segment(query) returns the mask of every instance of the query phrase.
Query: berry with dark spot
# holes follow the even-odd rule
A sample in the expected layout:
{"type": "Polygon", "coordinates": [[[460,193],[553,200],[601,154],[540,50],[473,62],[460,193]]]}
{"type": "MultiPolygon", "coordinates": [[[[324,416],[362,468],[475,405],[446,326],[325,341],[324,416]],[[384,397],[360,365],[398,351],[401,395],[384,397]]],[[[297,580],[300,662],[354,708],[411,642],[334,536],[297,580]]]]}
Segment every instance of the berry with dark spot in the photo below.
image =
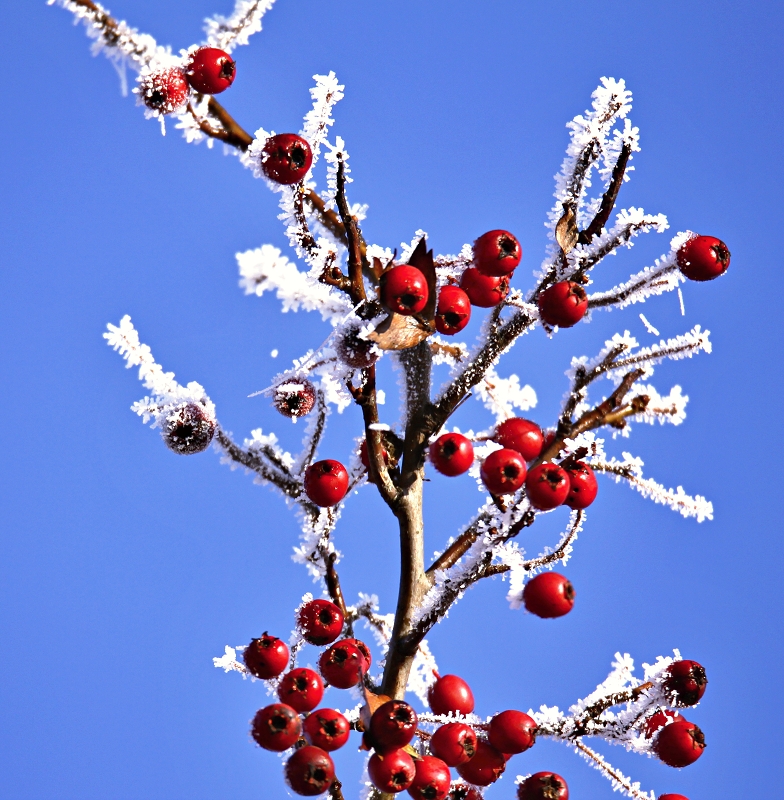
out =
{"type": "Polygon", "coordinates": [[[568,800],[569,796],[567,784],[561,776],[551,772],[539,772],[530,776],[518,786],[517,795],[518,800],[568,800]]]}
{"type": "Polygon", "coordinates": [[[416,732],[418,720],[415,710],[407,703],[401,700],[390,700],[377,708],[371,717],[369,732],[377,752],[386,752],[404,747],[412,740],[416,732]]]}
{"type": "Polygon", "coordinates": [[[344,329],[338,337],[335,344],[335,349],[339,359],[348,366],[356,369],[367,368],[376,362],[379,357],[379,351],[371,341],[359,337],[363,326],[356,324],[344,329]]]}
{"type": "Polygon", "coordinates": [[[474,709],[474,698],[471,690],[467,683],[458,676],[449,674],[441,676],[436,674],[437,679],[428,689],[428,703],[433,713],[439,715],[445,715],[451,712],[466,715],[472,713],[474,709]]]}
{"type": "Polygon", "coordinates": [[[307,603],[300,609],[297,620],[299,629],[303,637],[308,643],[320,646],[332,643],[339,637],[343,629],[344,619],[342,611],[336,604],[324,599],[315,599],[307,603]]]}
{"type": "Polygon", "coordinates": [[[278,696],[281,702],[290,706],[300,713],[308,713],[318,706],[323,696],[324,690],[323,682],[320,676],[312,670],[307,668],[297,668],[290,671],[283,676],[278,687],[278,696]]]}
{"type": "Polygon", "coordinates": [[[506,761],[502,753],[491,745],[478,739],[475,755],[467,762],[458,766],[457,771],[461,778],[476,786],[487,786],[498,780],[506,769],[506,761]]]}
{"type": "Polygon", "coordinates": [[[231,86],[235,78],[236,72],[236,63],[229,54],[220,49],[211,47],[201,47],[193,55],[186,72],[187,78],[192,88],[199,93],[213,95],[221,93],[231,86]]]}
{"type": "Polygon", "coordinates": [[[313,711],[303,722],[303,734],[308,743],[329,752],[336,750],[344,746],[349,739],[350,731],[350,726],[346,718],[339,712],[330,708],[326,708],[313,711]]]}
{"type": "Polygon", "coordinates": [[[415,777],[408,789],[408,793],[416,800],[445,800],[449,792],[451,781],[451,775],[448,765],[438,758],[425,755],[419,760],[415,762],[415,777]]]}
{"type": "Polygon", "coordinates": [[[477,270],[485,275],[496,277],[510,275],[519,264],[522,256],[522,249],[517,239],[510,232],[503,230],[493,230],[483,234],[473,244],[473,263],[477,270]]]}
{"type": "Polygon", "coordinates": [[[293,746],[300,736],[301,730],[300,718],[295,710],[286,704],[272,704],[258,711],[252,721],[251,734],[254,739],[262,748],[276,752],[282,752],[293,746]]]}
{"type": "Polygon", "coordinates": [[[216,427],[215,421],[205,410],[202,406],[196,403],[183,403],[173,408],[167,415],[162,425],[161,435],[168,448],[179,454],[193,454],[205,451],[212,441],[216,427]]]}
{"type": "Polygon", "coordinates": [[[314,796],[322,794],[327,791],[332,784],[335,776],[334,766],[331,758],[323,749],[313,746],[306,746],[296,750],[288,760],[285,767],[285,775],[288,785],[296,794],[304,796],[314,796]]]}
{"type": "Polygon", "coordinates": [[[374,753],[368,763],[368,771],[370,779],[374,786],[382,792],[397,793],[407,789],[415,779],[416,771],[414,762],[410,755],[403,750],[394,750],[384,754],[374,753]]]}
{"type": "Polygon", "coordinates": [[[411,315],[422,311],[427,303],[429,292],[427,281],[423,273],[418,269],[410,265],[399,265],[393,267],[382,274],[380,281],[380,298],[383,305],[392,311],[402,315],[411,315]]]}
{"type": "Polygon", "coordinates": [[[693,723],[682,719],[663,727],[659,733],[654,743],[654,751],[661,761],[669,766],[678,768],[687,766],[695,762],[702,754],[706,746],[704,736],[700,728],[693,723]]]}
{"type": "Polygon", "coordinates": [[[437,471],[447,476],[457,476],[466,472],[472,465],[474,456],[472,443],[464,436],[458,433],[445,433],[429,446],[429,459],[437,471]]]}
{"type": "Polygon", "coordinates": [[[682,244],[677,253],[677,262],[680,270],[685,277],[697,281],[705,281],[715,279],[726,272],[730,263],[730,252],[725,243],[715,237],[707,236],[697,236],[682,244]]]}
{"type": "Polygon", "coordinates": [[[312,152],[309,143],[299,135],[289,134],[278,134],[267,139],[262,152],[261,169],[269,180],[282,185],[292,185],[298,183],[307,175],[312,163],[312,152]]]}
{"type": "Polygon", "coordinates": [[[588,300],[586,292],[580,284],[570,281],[561,281],[551,286],[539,295],[538,302],[541,319],[549,325],[564,328],[572,327],[584,317],[588,309],[588,300]]]}
{"type": "Polygon", "coordinates": [[[523,593],[523,600],[526,610],[542,618],[555,618],[560,617],[570,612],[574,606],[575,591],[570,581],[562,575],[552,572],[545,572],[536,576],[526,584],[523,593]]]}
{"type": "Polygon", "coordinates": [[[566,471],[558,465],[548,462],[544,462],[533,468],[529,473],[525,481],[527,494],[529,501],[533,507],[539,510],[550,510],[564,503],[569,493],[570,483],[566,471]]]}
{"type": "Polygon", "coordinates": [[[585,509],[593,503],[597,495],[598,487],[595,474],[591,467],[583,462],[577,462],[565,468],[569,481],[569,491],[564,504],[573,509],[585,509]]]}
{"type": "Polygon", "coordinates": [[[449,800],[482,800],[482,795],[475,787],[465,784],[457,783],[452,786],[449,795],[449,800]]]}
{"type": "Polygon", "coordinates": [[[477,741],[476,733],[470,726],[463,723],[446,723],[435,730],[430,741],[430,749],[433,754],[442,760],[450,767],[455,767],[467,762],[475,754],[477,741]]]}
{"type": "Polygon", "coordinates": [[[685,706],[692,706],[699,702],[704,694],[708,681],[705,670],[699,662],[688,660],[681,660],[673,663],[667,669],[667,676],[664,684],[665,690],[674,697],[678,705],[685,706]]]}
{"type": "Polygon", "coordinates": [[[525,461],[532,461],[538,457],[542,451],[543,441],[543,434],[541,428],[534,422],[522,418],[512,417],[498,425],[493,436],[493,440],[505,448],[517,451],[525,461]]]}
{"type": "Polygon", "coordinates": [[[451,285],[445,285],[439,292],[436,311],[435,322],[437,331],[444,335],[454,335],[464,329],[470,320],[471,312],[471,304],[468,294],[461,288],[451,285]]]}
{"type": "Polygon", "coordinates": [[[253,675],[262,679],[268,679],[279,676],[286,668],[289,662],[289,651],[287,645],[277,637],[271,636],[265,632],[261,637],[252,640],[243,653],[243,659],[246,666],[253,675]]]}
{"type": "Polygon", "coordinates": [[[484,274],[474,267],[470,267],[461,274],[460,287],[466,292],[472,305],[477,307],[486,308],[495,307],[507,297],[510,289],[510,276],[506,275],[500,276],[492,276],[484,274]]]}
{"type": "Polygon", "coordinates": [[[273,388],[273,402],[276,409],[283,415],[293,419],[306,415],[313,409],[316,399],[316,390],[314,385],[309,381],[303,378],[296,379],[292,378],[284,381],[273,388]]]}
{"type": "Polygon", "coordinates": [[[327,459],[316,462],[309,466],[305,473],[304,480],[304,489],[307,496],[313,503],[321,507],[329,507],[337,505],[345,496],[348,490],[349,478],[347,470],[340,462],[334,460],[327,459]]]}
{"type": "Polygon", "coordinates": [[[188,94],[188,84],[185,74],[181,68],[171,68],[162,71],[145,75],[139,78],[139,95],[146,106],[161,115],[169,114],[179,109],[185,104],[188,94]]]}
{"type": "Polygon", "coordinates": [[[510,494],[518,490],[525,481],[527,469],[524,459],[517,451],[506,448],[495,451],[488,455],[481,467],[480,474],[483,482],[490,493],[494,495],[501,495],[510,494]]]}
{"type": "Polygon", "coordinates": [[[358,649],[364,660],[364,672],[367,672],[372,664],[372,656],[367,646],[363,641],[353,638],[349,638],[342,640],[345,642],[351,643],[358,649]]]}
{"type": "Polygon", "coordinates": [[[505,754],[516,754],[521,753],[530,748],[535,743],[537,725],[534,719],[523,712],[515,710],[507,710],[495,715],[490,721],[488,733],[488,740],[496,749],[505,754]]]}
{"type": "Polygon", "coordinates": [[[358,684],[367,669],[367,663],[364,656],[354,643],[348,640],[343,640],[334,644],[319,657],[319,670],[325,681],[337,688],[347,689],[358,684]]]}

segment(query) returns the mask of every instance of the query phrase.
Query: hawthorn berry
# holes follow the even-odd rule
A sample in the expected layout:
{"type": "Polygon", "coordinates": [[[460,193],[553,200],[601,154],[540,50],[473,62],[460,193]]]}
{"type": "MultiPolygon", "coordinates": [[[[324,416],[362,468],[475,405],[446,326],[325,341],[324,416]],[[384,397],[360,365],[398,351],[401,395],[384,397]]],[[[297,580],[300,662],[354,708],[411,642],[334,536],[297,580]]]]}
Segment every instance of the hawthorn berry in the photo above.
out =
{"type": "Polygon", "coordinates": [[[493,435],[493,440],[505,448],[517,451],[525,461],[532,461],[538,457],[542,451],[544,438],[541,428],[533,422],[522,418],[512,417],[498,425],[493,435]]]}
{"type": "Polygon", "coordinates": [[[205,451],[212,441],[216,427],[215,421],[199,403],[182,403],[171,410],[167,415],[162,425],[161,434],[164,441],[168,448],[179,454],[194,454],[205,451]]]}
{"type": "Polygon", "coordinates": [[[461,778],[476,786],[488,786],[500,778],[506,767],[506,761],[502,753],[483,740],[478,740],[475,755],[467,762],[458,766],[457,771],[461,778]]]}
{"type": "Polygon", "coordinates": [[[469,322],[471,314],[471,304],[468,294],[462,289],[453,285],[445,285],[439,292],[436,311],[435,322],[437,331],[444,335],[453,335],[463,330],[469,322]]]}
{"type": "Polygon", "coordinates": [[[262,748],[276,752],[282,752],[293,746],[300,736],[301,730],[301,724],[300,719],[295,709],[285,704],[280,703],[270,705],[259,710],[252,721],[251,733],[253,738],[262,748]]]}
{"type": "Polygon", "coordinates": [[[446,723],[435,730],[430,740],[430,749],[433,754],[451,767],[455,767],[467,762],[475,754],[477,741],[476,733],[470,726],[463,723],[446,723]]]}
{"type": "Polygon", "coordinates": [[[338,337],[335,344],[335,349],[339,359],[348,366],[356,369],[367,368],[376,362],[379,357],[379,352],[374,343],[361,337],[362,326],[357,324],[346,327],[338,337]]]}
{"type": "Polygon", "coordinates": [[[570,612],[574,604],[575,591],[570,581],[562,575],[552,572],[545,572],[536,576],[526,584],[523,593],[523,600],[526,610],[542,618],[557,618],[570,612]]]}
{"type": "Polygon", "coordinates": [[[493,230],[485,233],[475,240],[473,247],[473,264],[477,270],[485,275],[496,277],[510,275],[519,264],[522,256],[522,249],[517,239],[510,232],[503,230],[493,230]]]}
{"type": "Polygon", "coordinates": [[[334,460],[326,459],[314,463],[306,470],[304,478],[304,489],[307,496],[312,502],[321,507],[330,507],[338,504],[345,496],[348,490],[349,478],[347,470],[340,462],[334,460]]]}
{"type": "Polygon", "coordinates": [[[482,796],[478,790],[474,787],[466,784],[457,783],[453,785],[449,794],[449,800],[482,800],[482,796]]]}
{"type": "Polygon", "coordinates": [[[412,783],[416,774],[416,769],[413,759],[406,751],[398,749],[384,754],[374,753],[369,760],[368,765],[369,776],[374,786],[383,792],[398,793],[408,788],[412,783]]]}
{"type": "Polygon", "coordinates": [[[539,772],[530,776],[518,786],[517,795],[518,800],[568,800],[569,796],[567,784],[561,776],[551,772],[539,772]]]}
{"type": "Polygon", "coordinates": [[[416,732],[418,721],[418,717],[414,709],[406,702],[399,700],[391,700],[378,707],[372,715],[370,722],[370,737],[377,751],[384,752],[404,747],[412,740],[416,732]]]}
{"type": "Polygon", "coordinates": [[[290,706],[300,713],[308,713],[318,706],[323,696],[324,690],[323,682],[320,676],[312,670],[307,668],[297,668],[290,671],[283,676],[278,687],[278,696],[281,702],[290,706]]]}
{"type": "Polygon", "coordinates": [[[489,723],[488,739],[491,745],[504,754],[516,754],[521,753],[533,746],[535,741],[537,725],[534,719],[527,714],[516,710],[508,710],[495,715],[489,723]]]}
{"type": "Polygon", "coordinates": [[[565,468],[569,481],[569,491],[564,504],[573,509],[585,509],[594,502],[598,491],[598,486],[594,472],[591,467],[583,462],[577,462],[565,468]]]}
{"type": "Polygon", "coordinates": [[[678,768],[687,766],[695,762],[702,754],[706,746],[703,733],[699,727],[685,719],[681,719],[663,727],[659,733],[654,743],[654,751],[661,761],[669,766],[678,768]]]}
{"type": "Polygon", "coordinates": [[[665,690],[673,695],[678,705],[685,706],[692,706],[698,703],[704,694],[708,681],[705,670],[698,662],[687,660],[673,662],[666,670],[667,674],[664,684],[665,690]]]}
{"type": "Polygon", "coordinates": [[[416,800],[445,800],[449,792],[451,781],[451,774],[448,766],[440,758],[425,755],[415,763],[415,777],[408,789],[408,793],[416,800]]]}
{"type": "Polygon", "coordinates": [[[312,152],[309,143],[299,135],[289,133],[278,134],[267,139],[263,148],[261,160],[261,169],[269,180],[282,185],[292,185],[301,181],[307,175],[312,163],[312,152]]]}
{"type": "Polygon", "coordinates": [[[463,272],[460,282],[460,288],[464,290],[473,306],[484,308],[494,307],[504,300],[508,295],[510,288],[509,276],[492,276],[484,274],[474,267],[470,267],[463,272]]]}
{"type": "Polygon", "coordinates": [[[671,793],[667,793],[658,796],[658,800],[687,800],[689,799],[680,794],[671,793]]]}
{"type": "Polygon", "coordinates": [[[361,681],[363,675],[367,669],[367,663],[364,656],[354,643],[348,640],[343,640],[334,644],[319,657],[319,670],[325,681],[337,688],[347,689],[356,685],[361,681]]]}
{"type": "Polygon", "coordinates": [[[290,788],[297,794],[304,796],[315,796],[326,792],[332,784],[335,776],[334,765],[330,756],[322,749],[318,747],[307,745],[295,751],[288,760],[285,767],[285,777],[290,788]]]}
{"type": "Polygon", "coordinates": [[[372,664],[372,656],[367,646],[363,641],[353,638],[348,638],[343,640],[343,641],[354,645],[358,649],[364,660],[364,672],[367,672],[372,664]]]}
{"type": "Polygon", "coordinates": [[[399,265],[391,268],[382,274],[380,280],[380,298],[383,305],[392,311],[402,315],[411,315],[422,311],[427,303],[429,292],[427,281],[423,273],[418,269],[410,265],[399,265]]]}
{"type": "Polygon", "coordinates": [[[268,679],[279,676],[286,668],[289,662],[289,651],[287,645],[280,639],[269,635],[265,632],[261,637],[252,640],[243,653],[243,659],[246,666],[253,675],[262,679],[268,679]]]}
{"type": "Polygon", "coordinates": [[[586,292],[580,284],[570,281],[561,281],[551,286],[539,295],[538,306],[542,320],[549,325],[564,328],[572,327],[583,318],[588,309],[588,300],[586,292]]]}
{"type": "Polygon", "coordinates": [[[726,272],[730,263],[730,252],[725,243],[715,237],[707,236],[697,236],[682,244],[677,253],[677,263],[682,274],[689,279],[697,281],[705,281],[715,279],[726,272]]]}
{"type": "Polygon", "coordinates": [[[437,471],[447,476],[457,476],[466,472],[472,465],[474,456],[472,443],[464,436],[458,433],[445,433],[429,446],[429,459],[437,471]]]}
{"type": "Polygon", "coordinates": [[[313,645],[321,646],[332,643],[339,637],[343,629],[344,619],[342,611],[336,604],[324,599],[315,599],[306,603],[299,611],[297,623],[304,640],[313,645]]]}
{"type": "Polygon", "coordinates": [[[213,95],[223,92],[233,83],[236,72],[236,63],[229,54],[220,49],[211,47],[201,47],[193,55],[186,71],[187,78],[192,88],[199,93],[213,95]]]}
{"type": "Polygon", "coordinates": [[[185,74],[181,68],[171,68],[162,71],[144,75],[139,78],[139,95],[146,106],[161,115],[172,113],[184,105],[188,95],[188,84],[185,74]]]}
{"type": "Polygon", "coordinates": [[[350,726],[347,719],[339,712],[330,708],[325,708],[314,711],[306,717],[303,723],[303,734],[308,743],[329,752],[336,750],[344,746],[349,739],[350,731],[350,726]]]}
{"type": "Polygon", "coordinates": [[[474,709],[474,699],[471,689],[465,681],[457,676],[449,674],[441,676],[436,673],[436,680],[428,689],[428,703],[433,713],[437,715],[445,715],[451,712],[466,715],[472,713],[474,709]]]}
{"type": "Polygon", "coordinates": [[[544,462],[534,467],[529,473],[525,481],[527,496],[532,506],[539,510],[550,510],[564,503],[570,491],[570,482],[566,471],[558,465],[548,462],[544,462]]]}
{"type": "Polygon", "coordinates": [[[646,721],[644,727],[644,734],[645,738],[650,739],[660,730],[671,721],[675,721],[684,719],[677,711],[665,710],[659,710],[649,717],[646,721]]]}
{"type": "Polygon", "coordinates": [[[522,457],[517,451],[507,448],[503,448],[492,452],[483,463],[480,471],[481,479],[490,493],[494,495],[500,495],[511,494],[521,487],[525,481],[527,470],[526,464],[522,457]]]}
{"type": "Polygon", "coordinates": [[[313,409],[316,399],[316,388],[309,380],[302,379],[287,379],[273,388],[273,403],[276,409],[283,415],[293,419],[306,415],[313,409]]]}

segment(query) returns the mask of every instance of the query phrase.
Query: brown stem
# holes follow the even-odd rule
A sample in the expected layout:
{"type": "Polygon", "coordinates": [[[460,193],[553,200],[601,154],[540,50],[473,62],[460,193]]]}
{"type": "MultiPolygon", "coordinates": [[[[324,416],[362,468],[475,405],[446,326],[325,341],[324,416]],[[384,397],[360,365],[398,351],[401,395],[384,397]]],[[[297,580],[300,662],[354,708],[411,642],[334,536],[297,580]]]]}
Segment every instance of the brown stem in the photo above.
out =
{"type": "Polygon", "coordinates": [[[363,277],[363,253],[360,245],[362,238],[356,219],[350,212],[345,192],[345,164],[341,153],[338,153],[337,184],[336,201],[345,232],[348,251],[348,261],[350,284],[349,291],[353,304],[357,305],[366,299],[363,277]]]}
{"type": "Polygon", "coordinates": [[[576,726],[573,735],[575,738],[586,734],[588,722],[595,720],[605,711],[614,706],[635,701],[642,694],[655,685],[651,682],[647,682],[632,689],[614,693],[599,699],[592,705],[585,709],[576,722],[576,726]]]}
{"type": "Polygon", "coordinates": [[[326,568],[325,581],[328,592],[332,600],[340,609],[343,614],[344,619],[349,617],[344,597],[337,572],[335,568],[335,563],[337,558],[337,554],[333,552],[327,557],[325,566],[326,568]]]}
{"type": "Polygon", "coordinates": [[[588,244],[596,234],[600,233],[605,226],[614,207],[623,180],[626,167],[631,154],[631,148],[628,143],[624,142],[613,171],[610,183],[602,198],[600,208],[592,221],[578,236],[578,244],[588,244]]]}
{"type": "Polygon", "coordinates": [[[331,786],[329,790],[329,796],[330,800],[344,800],[344,796],[342,790],[342,784],[337,777],[335,777],[331,786]]]}

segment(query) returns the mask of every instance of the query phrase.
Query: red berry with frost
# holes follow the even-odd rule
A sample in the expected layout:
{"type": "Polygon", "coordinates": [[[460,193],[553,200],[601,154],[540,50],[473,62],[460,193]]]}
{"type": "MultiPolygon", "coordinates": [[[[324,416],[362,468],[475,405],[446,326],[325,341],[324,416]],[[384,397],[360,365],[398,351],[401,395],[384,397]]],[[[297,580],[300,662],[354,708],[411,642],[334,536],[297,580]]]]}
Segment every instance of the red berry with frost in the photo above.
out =
{"type": "Polygon", "coordinates": [[[162,115],[172,113],[184,105],[188,95],[188,84],[184,71],[178,68],[171,68],[161,71],[142,76],[139,80],[139,94],[145,105],[152,110],[162,115]]]}
{"type": "Polygon", "coordinates": [[[522,249],[517,239],[510,232],[503,230],[493,230],[483,234],[473,244],[473,263],[477,270],[485,275],[496,277],[510,275],[519,264],[522,256],[522,249]]]}
{"type": "Polygon", "coordinates": [[[695,762],[702,754],[706,746],[704,736],[700,728],[693,723],[681,719],[662,728],[657,737],[654,744],[654,751],[661,761],[670,766],[678,768],[687,766],[695,762]]]}
{"type": "Polygon", "coordinates": [[[445,800],[449,792],[451,781],[451,776],[449,768],[441,759],[427,755],[415,762],[415,777],[408,789],[408,793],[416,800],[445,800]]]}
{"type": "Polygon", "coordinates": [[[644,724],[644,736],[648,739],[652,738],[658,731],[671,722],[684,719],[677,711],[665,710],[659,710],[649,717],[644,724]]]}
{"type": "Polygon", "coordinates": [[[364,666],[364,672],[367,672],[370,668],[372,664],[372,656],[367,646],[363,641],[353,638],[348,638],[341,641],[343,641],[352,644],[358,649],[363,658],[364,666]]]}
{"type": "Polygon", "coordinates": [[[561,776],[551,772],[539,772],[530,776],[518,786],[517,795],[518,800],[568,800],[569,796],[567,784],[561,776]]]}
{"type": "Polygon", "coordinates": [[[342,612],[336,604],[324,599],[316,599],[306,603],[299,611],[297,622],[300,631],[303,637],[308,643],[320,646],[332,643],[339,637],[343,629],[344,619],[342,612]]]}
{"type": "Polygon", "coordinates": [[[428,703],[433,713],[439,715],[446,715],[451,712],[466,715],[472,713],[474,709],[474,699],[471,689],[465,681],[457,676],[449,674],[442,676],[436,675],[437,680],[428,688],[428,703]]]}
{"type": "Polygon", "coordinates": [[[329,752],[339,749],[347,743],[350,733],[350,726],[347,719],[338,711],[328,708],[313,711],[303,722],[303,734],[308,743],[329,752]]]}
{"type": "Polygon", "coordinates": [[[574,606],[575,591],[570,581],[562,575],[552,572],[546,572],[538,575],[527,583],[523,591],[523,600],[526,610],[542,618],[555,618],[560,617],[570,612],[574,606]]]}
{"type": "Polygon", "coordinates": [[[277,134],[267,139],[263,148],[261,160],[261,169],[269,180],[282,185],[292,185],[301,181],[307,174],[312,164],[312,152],[309,143],[303,138],[295,134],[277,134]]]}
{"type": "Polygon", "coordinates": [[[325,681],[336,688],[347,689],[358,684],[366,670],[366,661],[362,653],[352,642],[344,640],[336,643],[326,650],[319,658],[319,670],[325,681]]]}
{"type": "Polygon", "coordinates": [[[409,704],[400,700],[391,700],[378,707],[372,715],[370,722],[370,737],[379,753],[401,748],[407,745],[413,738],[416,732],[418,721],[417,714],[409,704]]]}
{"type": "Polygon", "coordinates": [[[510,494],[518,490],[525,481],[527,469],[524,459],[517,451],[504,447],[489,454],[483,463],[480,471],[481,479],[490,493],[494,495],[501,495],[510,494]]]}
{"type": "Polygon", "coordinates": [[[430,445],[429,456],[431,462],[437,471],[447,476],[457,476],[466,472],[472,465],[474,456],[472,443],[466,437],[456,433],[448,433],[443,435],[430,445]]]}
{"type": "Polygon", "coordinates": [[[161,426],[161,435],[168,448],[179,454],[194,454],[205,451],[212,441],[216,427],[216,422],[199,403],[183,403],[170,410],[161,426]]]}
{"type": "Polygon", "coordinates": [[[418,269],[410,265],[399,265],[393,267],[382,274],[380,281],[380,298],[383,305],[392,311],[402,315],[411,315],[422,311],[427,303],[429,292],[427,281],[423,273],[418,269]]]}
{"type": "Polygon", "coordinates": [[[368,763],[368,771],[370,779],[374,786],[382,792],[397,793],[407,789],[413,782],[416,772],[414,761],[408,753],[403,750],[394,750],[384,754],[374,753],[368,763]]]}
{"type": "Polygon", "coordinates": [[[462,273],[460,286],[467,294],[472,305],[477,307],[486,308],[495,307],[507,297],[510,289],[510,276],[492,276],[483,274],[473,267],[469,267],[462,273]]]}
{"type": "Polygon", "coordinates": [[[528,499],[532,506],[539,510],[550,510],[564,503],[569,493],[570,483],[566,471],[558,465],[549,462],[545,462],[536,466],[529,472],[525,482],[528,499]]]}
{"type": "Polygon", "coordinates": [[[541,428],[535,423],[525,419],[513,417],[498,425],[493,436],[493,440],[505,448],[517,451],[525,461],[532,461],[540,456],[544,440],[541,428]]]}
{"type": "Polygon", "coordinates": [[[314,385],[309,381],[303,378],[297,379],[287,379],[273,388],[273,403],[276,409],[283,415],[294,419],[306,415],[313,409],[316,399],[316,390],[314,385]]]}
{"type": "Polygon", "coordinates": [[[186,73],[187,78],[192,88],[199,93],[214,95],[225,91],[234,82],[236,71],[236,63],[229,54],[220,49],[211,47],[201,47],[193,55],[186,73]]]}
{"type": "Polygon", "coordinates": [[[597,495],[598,487],[595,474],[591,467],[583,462],[576,462],[565,469],[569,480],[569,491],[564,504],[573,509],[585,509],[593,503],[597,495]]]}
{"type": "Polygon", "coordinates": [[[549,325],[564,328],[572,327],[584,317],[588,309],[588,300],[586,292],[580,284],[569,281],[562,281],[551,286],[539,295],[538,302],[541,319],[549,325]]]}
{"type": "Polygon", "coordinates": [[[677,263],[683,275],[691,280],[700,281],[712,280],[726,272],[730,263],[730,253],[725,243],[715,237],[707,236],[697,236],[682,244],[677,253],[677,263]]]}
{"type": "Polygon", "coordinates": [[[261,637],[252,640],[243,653],[243,659],[246,666],[253,675],[262,679],[268,679],[279,676],[286,668],[289,662],[289,651],[287,645],[280,639],[269,635],[265,632],[261,637]]]}
{"type": "Polygon", "coordinates": [[[482,800],[482,795],[475,787],[465,784],[457,783],[452,786],[449,795],[449,800],[482,800]]]}
{"type": "Polygon", "coordinates": [[[329,507],[337,505],[345,496],[348,490],[349,478],[347,470],[340,462],[334,460],[326,459],[314,463],[306,470],[304,480],[304,487],[307,497],[315,504],[321,507],[329,507]]]}
{"type": "Polygon", "coordinates": [[[537,727],[535,720],[523,712],[515,710],[507,710],[496,715],[490,720],[488,735],[488,740],[496,749],[505,754],[520,754],[534,745],[537,727]]]}
{"type": "Polygon", "coordinates": [[[687,660],[673,662],[666,670],[667,674],[664,684],[665,691],[669,692],[675,699],[678,705],[685,706],[692,706],[698,703],[704,694],[708,681],[705,670],[699,662],[687,660]]]}
{"type": "Polygon", "coordinates": [[[285,674],[280,681],[278,688],[278,695],[281,702],[290,706],[300,713],[307,713],[317,707],[323,697],[324,687],[321,677],[311,669],[305,668],[296,668],[285,674]]]}
{"type": "Polygon", "coordinates": [[[476,786],[488,786],[500,778],[506,767],[506,761],[502,753],[491,745],[478,739],[475,756],[467,762],[458,766],[457,771],[461,778],[476,786]]]}
{"type": "Polygon", "coordinates": [[[446,285],[439,291],[435,320],[436,330],[443,335],[453,335],[463,330],[469,322],[471,314],[471,304],[468,294],[462,289],[453,285],[446,285]]]}
{"type": "Polygon", "coordinates": [[[433,754],[442,760],[450,767],[455,767],[467,762],[475,754],[477,741],[476,733],[470,726],[463,723],[446,723],[435,730],[430,740],[430,749],[433,754]]]}
{"type": "Polygon", "coordinates": [[[276,752],[282,752],[293,746],[300,737],[301,729],[300,719],[296,711],[286,704],[272,704],[258,711],[252,721],[251,734],[254,739],[262,748],[276,752]]]}
{"type": "Polygon", "coordinates": [[[335,775],[334,765],[331,758],[323,749],[313,746],[305,746],[295,751],[288,760],[285,767],[285,778],[292,791],[301,796],[314,796],[322,794],[328,790],[334,781],[335,775]]]}
{"type": "Polygon", "coordinates": [[[335,349],[339,359],[348,366],[356,369],[367,368],[378,360],[380,353],[372,341],[361,338],[362,325],[354,324],[345,328],[336,339],[335,349]]]}

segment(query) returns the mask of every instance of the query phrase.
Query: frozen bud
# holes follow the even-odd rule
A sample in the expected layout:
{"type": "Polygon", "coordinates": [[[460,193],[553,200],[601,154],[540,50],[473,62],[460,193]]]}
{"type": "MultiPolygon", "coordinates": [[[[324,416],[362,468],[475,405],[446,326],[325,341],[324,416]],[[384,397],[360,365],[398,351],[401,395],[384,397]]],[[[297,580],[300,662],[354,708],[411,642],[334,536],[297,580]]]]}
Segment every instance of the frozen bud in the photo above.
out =
{"type": "Polygon", "coordinates": [[[176,453],[185,455],[198,453],[207,449],[211,442],[216,428],[216,421],[198,403],[183,403],[171,409],[162,424],[162,436],[167,446],[176,453]]]}
{"type": "Polygon", "coordinates": [[[353,325],[346,327],[338,337],[335,345],[335,349],[340,360],[347,365],[354,368],[366,368],[377,362],[379,355],[379,351],[372,342],[360,337],[361,325],[353,325]]]}
{"type": "Polygon", "coordinates": [[[283,415],[294,419],[308,414],[313,408],[316,398],[316,390],[313,384],[304,378],[287,380],[277,385],[273,391],[273,401],[276,409],[283,415]]]}

